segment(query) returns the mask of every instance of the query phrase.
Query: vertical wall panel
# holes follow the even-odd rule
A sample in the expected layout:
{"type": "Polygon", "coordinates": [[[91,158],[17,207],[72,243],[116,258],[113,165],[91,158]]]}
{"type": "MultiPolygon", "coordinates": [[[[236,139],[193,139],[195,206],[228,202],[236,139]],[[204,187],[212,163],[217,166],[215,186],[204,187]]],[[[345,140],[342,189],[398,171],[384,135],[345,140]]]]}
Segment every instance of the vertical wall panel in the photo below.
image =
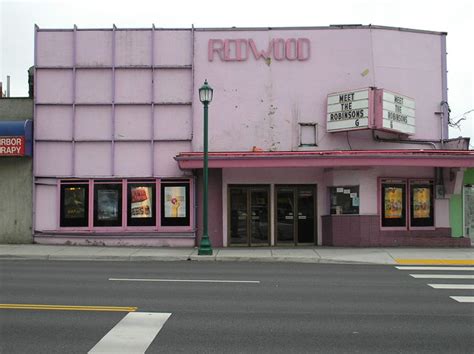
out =
{"type": "Polygon", "coordinates": [[[36,110],[35,133],[36,139],[47,139],[68,140],[72,140],[72,108],[69,106],[37,106],[36,110]]]}
{"type": "Polygon", "coordinates": [[[151,31],[149,30],[141,31],[143,30],[116,30],[116,66],[126,66],[147,65],[151,65],[151,31]]]}
{"type": "Polygon", "coordinates": [[[150,162],[151,156],[151,147],[149,142],[134,142],[132,143],[128,142],[115,142],[115,172],[117,176],[142,177],[148,177],[152,175],[150,162]]]}
{"type": "Polygon", "coordinates": [[[112,66],[112,30],[98,31],[87,31],[79,30],[77,33],[77,45],[76,64],[79,66],[94,66],[98,67],[103,66],[112,66]]]}
{"type": "Polygon", "coordinates": [[[35,160],[36,166],[36,176],[71,176],[72,172],[72,162],[71,158],[72,150],[72,144],[64,142],[36,142],[35,160]]]}
{"type": "Polygon", "coordinates": [[[149,140],[152,138],[151,119],[151,106],[147,105],[133,106],[127,106],[117,106],[115,112],[115,121],[116,125],[115,132],[115,140],[122,140],[133,139],[140,140],[149,140]]]}
{"type": "Polygon", "coordinates": [[[174,139],[179,140],[192,139],[192,113],[190,105],[163,105],[161,106],[156,106],[154,114],[154,135],[155,139],[170,140],[174,139]]]}
{"type": "Polygon", "coordinates": [[[111,106],[76,106],[75,133],[75,139],[80,140],[110,140],[112,135],[111,106]]]}
{"type": "Polygon", "coordinates": [[[76,154],[76,167],[75,165],[76,176],[80,177],[85,176],[107,176],[111,175],[111,143],[105,142],[78,142],[75,144],[76,154]]]}
{"type": "Polygon", "coordinates": [[[152,71],[145,69],[116,69],[115,87],[116,103],[150,103],[152,95],[151,90],[152,71]]]}
{"type": "Polygon", "coordinates": [[[111,103],[112,99],[112,69],[78,69],[76,72],[76,103],[111,103]]]}
{"type": "Polygon", "coordinates": [[[154,147],[155,149],[155,168],[154,175],[164,177],[172,177],[181,176],[185,173],[179,169],[178,165],[173,158],[181,152],[190,151],[191,143],[185,142],[156,142],[154,147]]]}
{"type": "Polygon", "coordinates": [[[73,31],[67,31],[53,32],[51,31],[41,31],[37,33],[37,59],[36,66],[54,66],[71,67],[73,64],[73,31]]]}
{"type": "Polygon", "coordinates": [[[154,100],[156,102],[191,102],[192,98],[192,71],[189,69],[161,69],[155,71],[154,78],[155,85],[154,100]]]}
{"type": "Polygon", "coordinates": [[[168,30],[159,30],[161,31],[156,31],[154,41],[154,65],[160,66],[161,65],[165,66],[170,65],[170,66],[179,65],[192,65],[192,34],[191,30],[182,30],[178,31],[168,30]]]}
{"type": "Polygon", "coordinates": [[[35,222],[36,220],[35,230],[43,231],[46,230],[54,230],[57,228],[59,215],[57,215],[58,208],[57,201],[57,185],[37,185],[35,190],[36,210],[36,215],[35,222]]]}
{"type": "Polygon", "coordinates": [[[52,103],[71,104],[73,99],[73,71],[70,69],[36,69],[36,103],[52,103]]]}

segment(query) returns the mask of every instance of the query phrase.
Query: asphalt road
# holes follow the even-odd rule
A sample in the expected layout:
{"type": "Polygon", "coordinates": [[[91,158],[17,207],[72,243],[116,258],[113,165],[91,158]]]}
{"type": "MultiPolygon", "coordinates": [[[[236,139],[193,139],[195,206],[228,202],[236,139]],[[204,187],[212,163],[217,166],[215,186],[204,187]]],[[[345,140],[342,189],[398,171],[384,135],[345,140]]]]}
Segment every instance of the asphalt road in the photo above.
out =
{"type": "MultiPolygon", "coordinates": [[[[434,280],[412,278],[407,271],[401,271],[392,266],[224,262],[73,262],[45,261],[1,261],[0,266],[0,304],[30,304],[138,307],[138,312],[164,312],[172,314],[148,348],[147,353],[421,353],[472,353],[474,346],[474,304],[457,302],[448,296],[474,295],[472,290],[439,290],[426,285],[434,280]],[[257,283],[159,282],[113,281],[109,278],[136,279],[210,280],[253,281],[257,283]]],[[[0,309],[0,353],[86,353],[126,316],[125,312],[0,309]]],[[[443,283],[468,283],[473,284],[473,280],[442,279],[443,283]]],[[[447,273],[443,272],[418,271],[417,273],[447,273]]]]}

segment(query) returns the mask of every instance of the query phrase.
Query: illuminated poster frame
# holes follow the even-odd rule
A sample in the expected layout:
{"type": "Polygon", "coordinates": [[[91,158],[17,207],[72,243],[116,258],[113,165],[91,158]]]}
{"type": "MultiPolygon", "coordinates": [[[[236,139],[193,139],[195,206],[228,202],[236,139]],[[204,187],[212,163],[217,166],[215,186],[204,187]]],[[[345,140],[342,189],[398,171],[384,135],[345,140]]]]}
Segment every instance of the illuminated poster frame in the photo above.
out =
{"type": "Polygon", "coordinates": [[[117,226],[122,226],[122,184],[112,183],[96,183],[94,186],[94,227],[117,226]]]}
{"type": "Polygon", "coordinates": [[[190,186],[189,182],[161,182],[161,226],[190,226],[190,186]]]}
{"type": "Polygon", "coordinates": [[[434,227],[434,184],[432,180],[410,180],[410,227],[434,227]]]}
{"type": "Polygon", "coordinates": [[[383,179],[381,182],[381,227],[390,227],[407,228],[407,205],[406,201],[407,189],[407,185],[406,180],[390,179],[383,179]]]}
{"type": "Polygon", "coordinates": [[[156,226],[156,182],[133,182],[127,184],[127,226],[156,226]]]}
{"type": "Polygon", "coordinates": [[[60,189],[60,227],[88,227],[89,207],[89,186],[87,182],[85,183],[75,183],[61,184],[60,189]]]}

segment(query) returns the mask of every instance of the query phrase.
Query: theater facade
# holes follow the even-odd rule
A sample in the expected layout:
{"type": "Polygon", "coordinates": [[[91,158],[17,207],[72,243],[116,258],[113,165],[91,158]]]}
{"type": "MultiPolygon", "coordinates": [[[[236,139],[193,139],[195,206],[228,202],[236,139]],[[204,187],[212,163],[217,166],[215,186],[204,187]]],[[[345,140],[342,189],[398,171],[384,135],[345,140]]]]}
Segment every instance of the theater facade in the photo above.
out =
{"type": "Polygon", "coordinates": [[[453,233],[450,221],[458,210],[450,207],[450,198],[460,195],[465,170],[474,166],[474,152],[468,150],[468,138],[448,139],[449,115],[446,50],[446,33],[376,26],[348,26],[273,28],[120,29],[80,29],[76,27],[61,30],[35,28],[34,239],[36,243],[159,246],[196,246],[202,230],[203,108],[197,93],[206,78],[215,93],[209,108],[209,236],[214,247],[251,246],[470,246],[470,239],[461,232],[453,233]]]}

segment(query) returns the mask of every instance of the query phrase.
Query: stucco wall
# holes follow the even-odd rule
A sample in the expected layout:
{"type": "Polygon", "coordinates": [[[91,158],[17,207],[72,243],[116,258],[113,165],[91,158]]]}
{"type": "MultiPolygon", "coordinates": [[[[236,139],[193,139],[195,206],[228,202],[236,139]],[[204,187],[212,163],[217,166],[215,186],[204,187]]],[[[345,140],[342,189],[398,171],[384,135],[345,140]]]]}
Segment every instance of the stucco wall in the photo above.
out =
{"type": "MultiPolygon", "coordinates": [[[[0,243],[32,243],[32,161],[31,157],[0,157],[0,243]]],[[[33,113],[33,103],[31,98],[2,98],[0,101],[0,120],[21,120],[32,119],[33,113]]]]}
{"type": "MultiPolygon", "coordinates": [[[[440,111],[439,105],[442,100],[442,41],[443,35],[431,33],[418,33],[406,31],[361,28],[357,29],[263,29],[255,31],[235,30],[195,30],[195,83],[199,86],[206,78],[214,89],[214,98],[210,106],[209,145],[211,151],[249,151],[255,145],[265,150],[287,151],[304,150],[309,148],[299,146],[299,123],[318,123],[317,137],[318,149],[325,150],[426,148],[426,146],[375,143],[370,132],[366,131],[335,133],[326,133],[326,101],[329,93],[372,87],[382,88],[413,98],[416,103],[416,128],[415,139],[440,139],[440,117],[435,112],[440,111]],[[249,45],[241,45],[243,60],[233,60],[236,56],[235,43],[250,43],[251,39],[259,51],[267,51],[275,41],[299,39],[307,39],[310,44],[310,56],[304,60],[278,59],[275,52],[270,52],[271,59],[256,58],[249,45]],[[230,40],[229,61],[219,57],[219,49],[224,40],[230,40]]],[[[194,128],[193,149],[198,152],[202,147],[202,112],[196,109],[194,115],[194,128]]],[[[201,105],[196,94],[193,103],[196,108],[201,105]]]]}

